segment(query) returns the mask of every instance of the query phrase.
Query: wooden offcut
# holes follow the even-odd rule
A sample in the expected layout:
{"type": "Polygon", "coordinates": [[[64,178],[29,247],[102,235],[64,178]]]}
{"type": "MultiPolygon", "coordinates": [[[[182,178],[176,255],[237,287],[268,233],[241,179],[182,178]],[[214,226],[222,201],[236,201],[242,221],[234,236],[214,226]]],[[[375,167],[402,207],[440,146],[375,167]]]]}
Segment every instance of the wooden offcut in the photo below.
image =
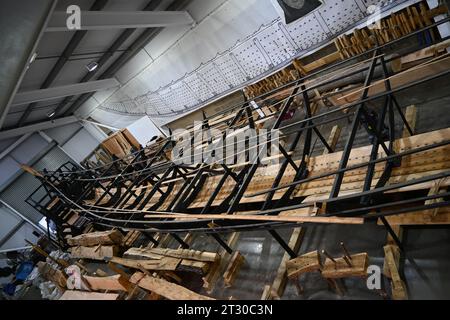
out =
{"type": "MultiPolygon", "coordinates": [[[[284,253],[281,263],[277,271],[276,276],[271,286],[271,291],[270,295],[271,299],[281,299],[282,296],[286,287],[287,281],[287,271],[286,262],[290,260],[290,257],[288,253],[284,253]]],[[[292,233],[290,240],[288,244],[291,249],[295,252],[298,252],[302,243],[306,229],[304,228],[295,228],[292,233]]]]}
{"type": "Polygon", "coordinates": [[[388,245],[384,247],[385,257],[385,266],[384,271],[385,275],[391,279],[392,296],[394,300],[404,300],[408,299],[408,296],[405,284],[401,278],[398,270],[399,266],[400,253],[398,247],[393,245],[388,245]]]}
{"type": "Polygon", "coordinates": [[[367,277],[367,270],[369,263],[369,257],[367,253],[361,253],[359,254],[351,255],[351,259],[350,259],[352,266],[349,266],[343,258],[335,258],[336,263],[328,258],[325,260],[324,265],[322,271],[322,276],[325,278],[330,278],[334,279],[350,277],[367,277]]]}
{"type": "MultiPolygon", "coordinates": [[[[341,127],[337,125],[335,125],[332,129],[329,137],[327,141],[328,145],[330,146],[332,150],[335,150],[341,134],[341,127]]],[[[325,147],[323,154],[325,155],[330,153],[328,149],[326,148],[325,147]]]]}
{"type": "Polygon", "coordinates": [[[109,261],[129,268],[133,268],[139,270],[143,269],[151,271],[175,271],[182,260],[178,258],[165,257],[161,259],[157,260],[141,260],[127,259],[114,257],[109,261]]]}
{"type": "Polygon", "coordinates": [[[146,290],[148,290],[170,300],[215,300],[209,297],[198,294],[182,286],[169,282],[165,280],[146,275],[140,272],[136,272],[131,278],[130,281],[133,283],[146,290]]]}
{"type": "Polygon", "coordinates": [[[320,270],[321,267],[320,262],[319,252],[317,251],[310,252],[302,255],[296,258],[290,260],[286,262],[287,274],[288,278],[295,278],[304,273],[316,271],[320,270]]]}
{"type": "Polygon", "coordinates": [[[67,241],[70,246],[83,246],[87,247],[99,245],[115,245],[113,244],[121,245],[123,241],[123,236],[121,232],[117,230],[108,230],[110,231],[99,232],[95,232],[83,234],[76,237],[70,238],[67,241]]]}
{"type": "Polygon", "coordinates": [[[209,270],[212,263],[199,261],[195,261],[186,259],[183,259],[178,266],[177,270],[180,271],[185,271],[198,273],[202,275],[205,275],[209,270]]]}
{"type": "Polygon", "coordinates": [[[130,230],[123,239],[122,245],[125,247],[131,247],[137,240],[142,234],[140,231],[134,230],[130,230]]]}
{"type": "MultiPolygon", "coordinates": [[[[417,120],[417,107],[414,105],[410,105],[412,106],[408,106],[405,113],[405,118],[414,134],[415,129],[417,120]]],[[[410,134],[406,127],[406,125],[403,130],[403,135],[401,135],[405,138],[409,136],[410,136],[410,134]]]]}
{"type": "Polygon", "coordinates": [[[43,278],[54,283],[56,285],[62,288],[65,288],[67,283],[67,277],[64,271],[56,269],[49,264],[41,261],[37,263],[37,265],[38,269],[43,278]]]}
{"type": "Polygon", "coordinates": [[[241,267],[244,263],[245,262],[245,258],[241,255],[239,251],[235,251],[232,256],[230,260],[226,270],[223,276],[224,280],[224,283],[226,287],[231,287],[233,284],[241,267]]]}
{"type": "Polygon", "coordinates": [[[185,249],[174,249],[152,248],[131,248],[125,252],[125,255],[132,256],[145,257],[153,259],[159,259],[164,256],[169,257],[198,261],[209,262],[213,262],[219,258],[219,256],[217,253],[197,251],[193,250],[185,249]]]}
{"type": "MultiPolygon", "coordinates": [[[[231,258],[231,253],[230,255],[222,246],[219,251],[220,259],[218,259],[211,264],[208,273],[202,278],[203,282],[203,287],[208,293],[212,292],[220,276],[224,271],[231,258]]],[[[240,235],[241,234],[237,232],[233,232],[229,237],[227,241],[227,246],[233,249],[235,247],[240,235]]]]}
{"type": "Polygon", "coordinates": [[[72,247],[70,250],[71,256],[74,258],[83,259],[100,260],[104,260],[108,258],[111,258],[118,255],[119,251],[119,246],[102,246],[100,245],[96,247],[82,247],[80,246],[76,247],[72,247]]]}
{"type": "Polygon", "coordinates": [[[114,276],[100,277],[84,276],[85,281],[88,283],[90,288],[94,291],[106,290],[111,291],[128,291],[130,287],[123,283],[127,281],[120,275],[116,275],[114,276]]]}
{"type": "Polygon", "coordinates": [[[102,300],[117,300],[119,296],[118,294],[114,293],[102,293],[94,292],[76,291],[68,290],[64,292],[64,293],[60,298],[59,300],[97,300],[95,301],[102,300]]]}

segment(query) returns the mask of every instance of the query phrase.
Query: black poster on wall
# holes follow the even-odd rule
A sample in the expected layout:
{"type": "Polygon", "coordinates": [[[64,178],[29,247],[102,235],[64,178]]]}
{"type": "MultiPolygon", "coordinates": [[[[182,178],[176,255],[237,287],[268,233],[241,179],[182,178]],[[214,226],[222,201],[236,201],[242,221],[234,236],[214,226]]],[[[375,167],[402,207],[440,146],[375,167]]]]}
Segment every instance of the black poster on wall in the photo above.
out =
{"type": "Polygon", "coordinates": [[[272,1],[276,7],[278,6],[277,10],[280,14],[284,14],[284,19],[286,24],[288,24],[295,21],[311,12],[317,8],[322,5],[322,2],[318,0],[276,0],[272,1]]]}

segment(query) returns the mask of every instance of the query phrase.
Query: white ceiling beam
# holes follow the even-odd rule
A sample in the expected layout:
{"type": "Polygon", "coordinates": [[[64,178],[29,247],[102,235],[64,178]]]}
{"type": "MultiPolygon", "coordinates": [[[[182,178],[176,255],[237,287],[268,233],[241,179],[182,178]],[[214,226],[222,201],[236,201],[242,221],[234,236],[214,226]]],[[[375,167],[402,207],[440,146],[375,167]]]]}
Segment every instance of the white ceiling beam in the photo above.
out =
{"type": "Polygon", "coordinates": [[[0,140],[7,139],[43,130],[47,130],[53,128],[62,126],[73,123],[79,121],[75,116],[68,116],[70,117],[61,118],[38,123],[18,128],[2,131],[0,131],[0,140]]]}
{"type": "MultiPolygon", "coordinates": [[[[118,12],[95,11],[81,11],[81,30],[104,30],[115,29],[138,28],[151,28],[189,25],[193,25],[195,22],[191,15],[186,11],[146,11],[126,12],[116,11],[118,12]]],[[[67,20],[69,16],[66,12],[56,11],[53,14],[47,26],[46,32],[65,31],[74,31],[67,28],[67,20]]]]}
{"type": "Polygon", "coordinates": [[[17,93],[13,101],[12,106],[16,105],[30,104],[28,103],[43,101],[81,94],[118,87],[120,84],[115,77],[108,79],[86,82],[68,85],[36,90],[26,91],[17,93]]]}

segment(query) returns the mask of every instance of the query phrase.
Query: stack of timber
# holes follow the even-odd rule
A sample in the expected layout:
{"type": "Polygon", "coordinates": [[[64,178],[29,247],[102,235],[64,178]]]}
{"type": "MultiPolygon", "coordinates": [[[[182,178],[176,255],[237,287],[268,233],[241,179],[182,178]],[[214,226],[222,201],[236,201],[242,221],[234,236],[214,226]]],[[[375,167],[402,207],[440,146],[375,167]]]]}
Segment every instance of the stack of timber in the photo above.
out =
{"type": "Polygon", "coordinates": [[[97,260],[104,260],[107,258],[111,258],[118,255],[120,251],[120,246],[123,242],[123,236],[121,232],[117,230],[110,230],[110,231],[86,233],[76,237],[70,238],[66,242],[71,246],[70,251],[72,257],[75,258],[97,260]]]}
{"type": "Polygon", "coordinates": [[[141,148],[141,146],[135,137],[126,129],[122,129],[111,135],[99,144],[97,148],[90,154],[86,158],[81,164],[88,165],[94,167],[98,165],[105,164],[112,162],[114,157],[121,159],[126,158],[132,152],[141,148]]]}
{"type": "Polygon", "coordinates": [[[119,158],[123,158],[130,154],[134,148],[136,150],[140,149],[140,145],[138,141],[134,137],[127,129],[123,129],[110,136],[101,143],[101,147],[105,150],[111,155],[113,155],[119,158]]]}
{"type": "Polygon", "coordinates": [[[122,246],[126,248],[128,248],[132,247],[135,242],[141,237],[142,233],[140,231],[134,230],[132,230],[128,232],[127,233],[123,239],[122,246]]]}
{"type": "MultiPolygon", "coordinates": [[[[383,45],[419,30],[433,24],[433,18],[439,15],[447,14],[447,7],[442,5],[432,9],[429,9],[425,1],[417,4],[414,4],[387,17],[380,20],[374,21],[373,25],[360,29],[356,29],[350,34],[344,34],[334,40],[333,44],[334,50],[330,53],[321,53],[323,50],[314,54],[320,56],[309,63],[304,63],[305,57],[294,59],[292,63],[287,67],[279,71],[273,75],[247,87],[244,92],[249,100],[262,95],[282,86],[297,79],[301,76],[305,76],[321,68],[332,64],[337,61],[344,60],[363,53],[374,48],[377,44],[383,45]]],[[[277,94],[277,97],[282,98],[286,97],[289,93],[282,92],[277,94]]],[[[430,28],[429,33],[432,40],[435,40],[434,30],[430,28]]],[[[398,66],[399,61],[397,61],[393,71],[399,71],[398,66]]],[[[425,54],[430,55],[430,50],[425,54]]]]}
{"type": "Polygon", "coordinates": [[[250,99],[271,91],[293,81],[299,78],[299,74],[296,70],[295,65],[293,64],[260,81],[245,88],[244,91],[245,95],[250,99]]]}
{"type": "MultiPolygon", "coordinates": [[[[420,29],[433,24],[433,17],[447,13],[447,8],[443,5],[431,10],[427,8],[426,2],[422,2],[418,4],[410,6],[385,18],[380,21],[376,21],[374,25],[361,29],[355,29],[351,35],[342,35],[335,40],[335,44],[342,59],[344,59],[361,54],[370,49],[374,48],[377,44],[382,45],[394,40],[398,39],[420,29]]],[[[430,29],[430,35],[433,40],[435,36],[432,29],[430,29]]]]}

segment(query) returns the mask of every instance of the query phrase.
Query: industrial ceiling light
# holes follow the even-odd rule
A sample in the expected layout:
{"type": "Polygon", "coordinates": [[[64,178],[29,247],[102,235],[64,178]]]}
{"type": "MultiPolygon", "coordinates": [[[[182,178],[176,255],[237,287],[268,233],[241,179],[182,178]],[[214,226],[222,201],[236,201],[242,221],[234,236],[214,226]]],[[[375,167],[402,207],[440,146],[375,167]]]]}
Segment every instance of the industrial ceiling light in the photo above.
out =
{"type": "Polygon", "coordinates": [[[98,63],[96,62],[90,62],[90,63],[86,65],[87,70],[90,72],[92,72],[98,68],[98,63]]]}
{"type": "Polygon", "coordinates": [[[37,53],[36,51],[31,57],[28,64],[27,64],[26,69],[27,71],[30,67],[30,66],[35,60],[38,54],[37,53]]]}
{"type": "Polygon", "coordinates": [[[37,53],[36,51],[32,56],[30,60],[29,64],[32,64],[35,60],[38,54],[37,53]]]}

